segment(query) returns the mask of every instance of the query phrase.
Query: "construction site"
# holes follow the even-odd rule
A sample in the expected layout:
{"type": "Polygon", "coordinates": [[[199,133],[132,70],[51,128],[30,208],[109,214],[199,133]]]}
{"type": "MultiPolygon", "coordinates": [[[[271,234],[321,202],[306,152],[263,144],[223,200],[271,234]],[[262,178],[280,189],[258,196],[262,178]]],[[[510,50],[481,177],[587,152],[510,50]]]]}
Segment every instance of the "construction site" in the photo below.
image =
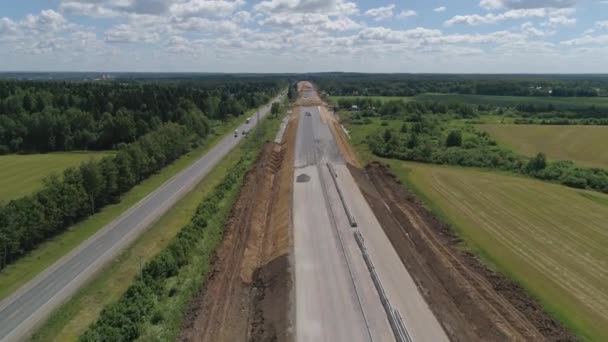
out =
{"type": "Polygon", "coordinates": [[[225,230],[223,241],[217,250],[203,287],[189,306],[179,341],[466,341],[577,340],[574,336],[553,319],[520,287],[487,267],[475,256],[459,248],[459,239],[392,175],[388,167],[377,162],[361,168],[351,147],[346,132],[309,82],[299,82],[299,98],[293,105],[275,141],[266,143],[253,168],[247,174],[225,230]]]}

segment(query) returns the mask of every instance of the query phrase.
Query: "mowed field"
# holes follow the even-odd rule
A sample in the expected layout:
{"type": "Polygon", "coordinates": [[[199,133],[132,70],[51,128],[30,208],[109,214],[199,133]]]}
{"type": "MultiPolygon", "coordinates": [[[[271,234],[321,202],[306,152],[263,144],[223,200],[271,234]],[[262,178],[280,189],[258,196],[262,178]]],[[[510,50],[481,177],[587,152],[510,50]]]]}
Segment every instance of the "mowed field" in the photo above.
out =
{"type": "Polygon", "coordinates": [[[412,185],[441,216],[455,227],[468,246],[499,270],[522,285],[543,303],[548,310],[570,327],[573,331],[586,339],[596,341],[608,341],[608,247],[608,195],[565,187],[530,179],[476,170],[396,161],[391,161],[392,168],[403,180],[412,185]]]}
{"type": "Polygon", "coordinates": [[[555,125],[527,125],[505,124],[483,124],[476,127],[487,132],[500,143],[512,148],[517,152],[531,156],[543,151],[551,160],[571,160],[583,166],[608,168],[608,126],[555,125]]]}
{"type": "Polygon", "coordinates": [[[83,162],[93,158],[99,158],[111,154],[111,152],[70,152],[66,153],[54,153],[22,155],[6,155],[0,156],[0,201],[7,201],[35,192],[43,184],[43,180],[49,175],[54,172],[60,174],[67,168],[78,166],[83,162]]]}

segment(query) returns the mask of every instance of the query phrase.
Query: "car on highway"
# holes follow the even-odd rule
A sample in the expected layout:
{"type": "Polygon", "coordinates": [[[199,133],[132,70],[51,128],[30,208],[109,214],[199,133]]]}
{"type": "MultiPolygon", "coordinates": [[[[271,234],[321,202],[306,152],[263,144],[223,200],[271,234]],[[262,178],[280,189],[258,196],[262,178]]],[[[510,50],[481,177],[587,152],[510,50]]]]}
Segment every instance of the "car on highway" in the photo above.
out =
{"type": "Polygon", "coordinates": [[[312,116],[310,112],[306,112],[305,115],[306,116],[312,116]]]}
{"type": "Polygon", "coordinates": [[[250,122],[250,118],[247,118],[246,120],[246,124],[249,124],[250,122]]]}
{"type": "Polygon", "coordinates": [[[248,132],[247,130],[243,130],[242,133],[243,136],[245,136],[249,133],[248,132]]]}
{"type": "Polygon", "coordinates": [[[238,137],[238,130],[235,130],[234,132],[234,136],[235,138],[238,137]]]}

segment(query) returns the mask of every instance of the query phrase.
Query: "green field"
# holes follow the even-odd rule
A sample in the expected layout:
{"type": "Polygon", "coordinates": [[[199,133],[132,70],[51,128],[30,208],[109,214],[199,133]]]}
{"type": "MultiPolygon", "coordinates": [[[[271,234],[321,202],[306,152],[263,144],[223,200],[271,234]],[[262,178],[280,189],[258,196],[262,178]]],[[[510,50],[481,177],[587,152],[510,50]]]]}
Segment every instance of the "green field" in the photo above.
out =
{"type": "Polygon", "coordinates": [[[503,96],[481,95],[455,94],[422,94],[414,97],[417,101],[425,101],[451,103],[462,103],[478,105],[481,104],[510,107],[514,107],[519,104],[531,104],[539,106],[546,106],[552,104],[555,108],[564,110],[589,108],[590,106],[594,106],[599,109],[608,109],[608,97],[539,97],[517,96],[503,96]]]}
{"type": "Polygon", "coordinates": [[[0,201],[7,201],[27,195],[34,192],[41,187],[45,178],[53,172],[60,174],[67,168],[79,166],[83,162],[88,160],[102,157],[111,154],[111,152],[69,152],[65,153],[54,153],[22,155],[6,155],[0,156],[0,201]]]}
{"type": "Polygon", "coordinates": [[[389,164],[392,170],[404,183],[413,188],[431,209],[444,221],[452,226],[464,240],[463,247],[470,249],[492,267],[525,287],[534,297],[538,298],[545,308],[577,334],[590,341],[608,341],[608,240],[608,195],[569,188],[563,186],[498,172],[481,171],[476,169],[422,164],[379,158],[372,155],[365,140],[366,136],[375,131],[388,127],[400,128],[399,121],[387,121],[388,126],[382,126],[382,120],[374,119],[370,125],[347,125],[353,145],[362,163],[375,159],[389,164]]]}
{"type": "Polygon", "coordinates": [[[396,96],[330,96],[329,98],[332,103],[335,103],[340,100],[343,99],[353,100],[358,99],[364,99],[362,98],[385,102],[389,101],[400,100],[408,102],[414,100],[414,97],[396,96]]]}
{"type": "Polygon", "coordinates": [[[583,166],[608,168],[608,126],[545,125],[486,124],[475,126],[487,132],[499,142],[513,149],[517,152],[531,157],[539,152],[544,152],[551,160],[571,160],[583,166]]]}
{"type": "Polygon", "coordinates": [[[454,227],[465,242],[466,247],[471,249],[496,269],[521,284],[547,308],[553,315],[561,320],[576,333],[589,340],[608,341],[608,242],[608,195],[573,189],[530,179],[471,169],[430,165],[396,161],[390,161],[393,171],[407,184],[413,187],[439,216],[454,227]]]}

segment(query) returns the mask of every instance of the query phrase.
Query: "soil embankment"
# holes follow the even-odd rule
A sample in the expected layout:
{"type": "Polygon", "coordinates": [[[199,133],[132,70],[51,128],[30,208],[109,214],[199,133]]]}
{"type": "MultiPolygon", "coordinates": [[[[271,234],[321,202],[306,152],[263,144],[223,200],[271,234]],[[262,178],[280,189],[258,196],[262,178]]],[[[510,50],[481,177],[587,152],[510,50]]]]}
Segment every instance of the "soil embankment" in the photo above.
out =
{"type": "Polygon", "coordinates": [[[365,172],[355,167],[351,167],[351,172],[390,240],[431,308],[453,341],[516,341],[571,341],[577,338],[543,311],[542,307],[521,288],[501,275],[487,268],[477,257],[458,248],[460,240],[410,193],[397,180],[384,165],[373,163],[368,165],[365,172]]]}
{"type": "Polygon", "coordinates": [[[237,200],[232,210],[229,222],[225,229],[222,243],[216,252],[212,265],[204,286],[195,299],[191,302],[184,321],[179,341],[283,341],[292,339],[289,316],[292,282],[288,258],[290,248],[291,196],[293,176],[293,154],[297,120],[292,119],[287,127],[282,144],[270,143],[265,145],[253,168],[246,175],[237,200]]]}

